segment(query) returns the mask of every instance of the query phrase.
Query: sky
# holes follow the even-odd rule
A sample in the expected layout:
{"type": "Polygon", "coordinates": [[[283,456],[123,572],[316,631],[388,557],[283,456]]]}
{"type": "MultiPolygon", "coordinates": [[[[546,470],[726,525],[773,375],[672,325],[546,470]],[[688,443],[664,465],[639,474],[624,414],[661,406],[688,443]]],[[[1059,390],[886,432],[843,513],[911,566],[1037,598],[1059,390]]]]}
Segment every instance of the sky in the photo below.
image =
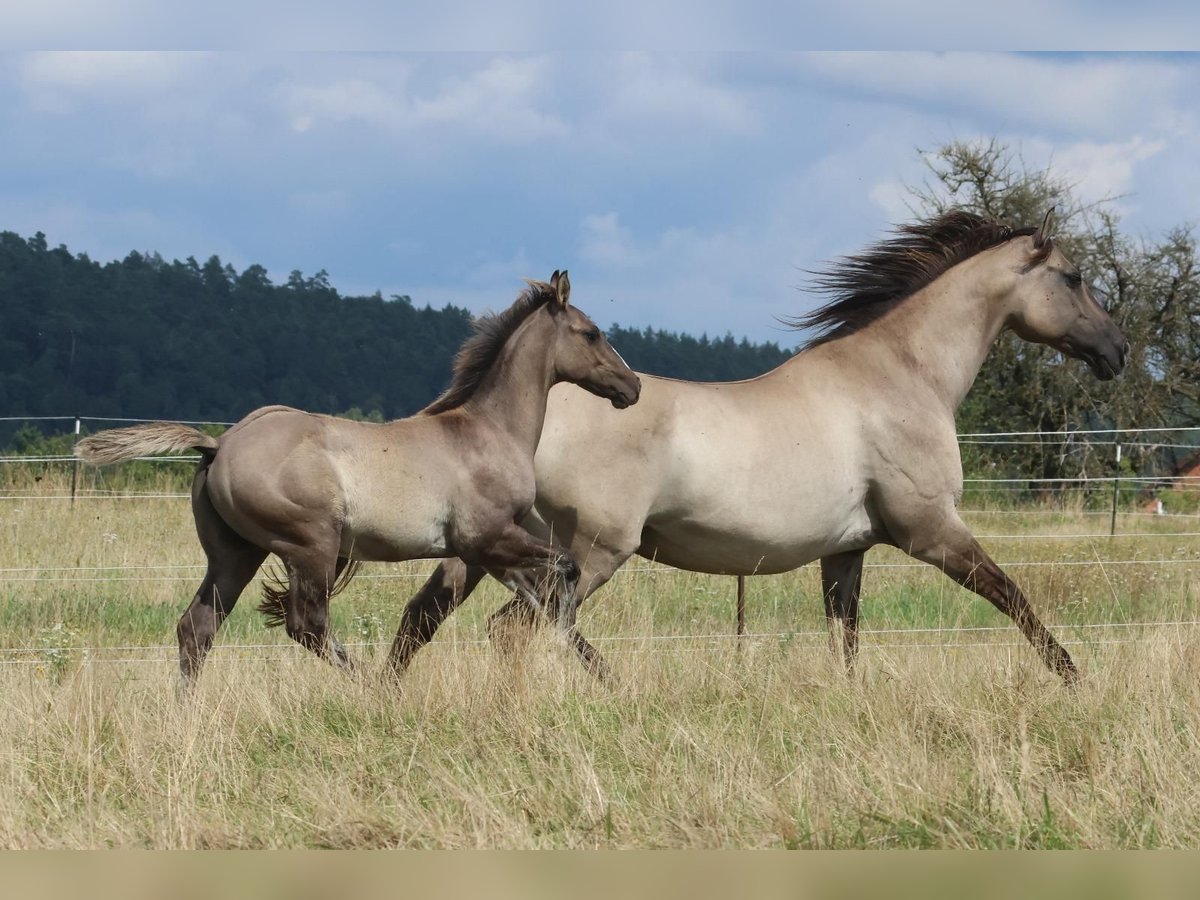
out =
{"type": "Polygon", "coordinates": [[[260,263],[280,282],[295,268],[310,275],[323,268],[341,293],[407,294],[419,305],[452,303],[478,311],[507,307],[526,277],[546,278],[556,268],[570,269],[574,302],[599,322],[796,343],[775,317],[797,315],[817,301],[802,290],[811,270],[882,237],[890,226],[911,218],[906,187],[927,177],[921,153],[953,140],[1002,140],[1033,166],[1049,165],[1086,199],[1114,196],[1126,231],[1152,238],[1171,227],[1200,221],[1200,56],[1162,53],[845,52],[598,50],[506,52],[72,51],[0,53],[0,230],[34,234],[106,262],[137,250],[203,261],[213,253],[239,270],[260,263]]]}

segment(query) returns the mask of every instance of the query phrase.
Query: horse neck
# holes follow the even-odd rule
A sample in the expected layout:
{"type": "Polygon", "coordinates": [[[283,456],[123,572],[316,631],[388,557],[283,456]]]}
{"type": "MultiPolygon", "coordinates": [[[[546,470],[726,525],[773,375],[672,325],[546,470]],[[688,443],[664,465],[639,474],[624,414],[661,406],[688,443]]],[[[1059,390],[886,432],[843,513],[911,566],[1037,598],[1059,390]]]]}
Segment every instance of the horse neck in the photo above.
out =
{"type": "Polygon", "coordinates": [[[549,391],[556,380],[551,352],[555,328],[550,317],[541,308],[520,325],[506,342],[489,371],[471,397],[463,406],[464,410],[487,419],[532,453],[536,450],[544,422],[549,391]]]}
{"type": "Polygon", "coordinates": [[[901,383],[910,379],[927,386],[952,414],[957,409],[967,394],[1008,318],[1009,311],[993,280],[987,277],[987,259],[974,257],[952,268],[929,285],[900,303],[897,307],[846,340],[860,339],[871,344],[866,358],[890,358],[897,368],[888,374],[901,373],[893,379],[901,383]]]}

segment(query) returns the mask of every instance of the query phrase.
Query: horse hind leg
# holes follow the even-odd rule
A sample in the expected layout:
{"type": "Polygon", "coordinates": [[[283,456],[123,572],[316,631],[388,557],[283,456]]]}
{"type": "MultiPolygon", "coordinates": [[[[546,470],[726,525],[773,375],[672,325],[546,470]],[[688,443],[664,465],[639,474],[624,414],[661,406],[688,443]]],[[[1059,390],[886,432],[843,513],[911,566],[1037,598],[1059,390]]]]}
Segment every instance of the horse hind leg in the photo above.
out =
{"type": "Polygon", "coordinates": [[[321,561],[316,554],[299,553],[285,558],[286,582],[277,578],[275,585],[264,587],[264,600],[259,609],[267,615],[270,626],[283,624],[289,637],[302,646],[339,668],[353,671],[356,667],[346,648],[331,634],[329,627],[329,599],[340,590],[353,575],[356,566],[345,557],[337,557],[333,566],[321,561]]]}
{"type": "Polygon", "coordinates": [[[178,622],[177,631],[182,692],[187,693],[196,681],[217,632],[267,555],[265,551],[243,539],[223,521],[212,506],[205,489],[206,469],[200,469],[193,483],[193,511],[199,539],[208,559],[207,570],[202,584],[178,622]]]}
{"type": "Polygon", "coordinates": [[[842,660],[849,674],[853,673],[858,651],[858,622],[862,575],[865,550],[853,550],[821,558],[821,567],[826,617],[830,633],[830,646],[835,658],[842,660]]]}
{"type": "Polygon", "coordinates": [[[220,627],[231,611],[247,585],[254,576],[266,555],[252,546],[239,553],[221,554],[210,556],[204,580],[177,624],[180,672],[185,692],[194,684],[220,627]]]}

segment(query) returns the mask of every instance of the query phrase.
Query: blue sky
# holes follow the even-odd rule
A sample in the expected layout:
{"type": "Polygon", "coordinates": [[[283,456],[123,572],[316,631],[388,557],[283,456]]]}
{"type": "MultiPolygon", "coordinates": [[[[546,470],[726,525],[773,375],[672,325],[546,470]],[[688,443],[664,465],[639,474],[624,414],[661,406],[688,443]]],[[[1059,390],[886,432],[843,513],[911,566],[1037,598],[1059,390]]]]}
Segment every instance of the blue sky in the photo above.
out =
{"type": "Polygon", "coordinates": [[[555,268],[570,268],[576,302],[599,321],[792,342],[772,317],[799,313],[813,301],[799,290],[805,271],[878,238],[890,224],[908,218],[904,186],[924,177],[918,148],[995,136],[1019,149],[1030,165],[1050,164],[1088,199],[1115,194],[1127,230],[1148,236],[1197,219],[1200,199],[1200,57],[1176,54],[843,53],[598,51],[512,53],[70,52],[0,54],[0,229],[34,233],[106,261],[138,248],[174,257],[218,255],[239,269],[260,262],[280,281],[291,269],[324,270],[343,293],[409,293],[418,304],[451,302],[477,310],[506,306],[526,276],[545,277],[555,268]]]}

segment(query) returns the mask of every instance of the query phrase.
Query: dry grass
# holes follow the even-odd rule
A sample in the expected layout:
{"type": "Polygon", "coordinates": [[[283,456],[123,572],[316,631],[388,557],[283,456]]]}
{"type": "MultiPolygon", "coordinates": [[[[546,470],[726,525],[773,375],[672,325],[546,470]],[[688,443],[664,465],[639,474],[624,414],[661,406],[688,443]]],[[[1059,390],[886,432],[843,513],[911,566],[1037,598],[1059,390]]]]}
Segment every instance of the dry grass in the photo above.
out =
{"type": "MultiPolygon", "coordinates": [[[[547,635],[513,658],[483,646],[482,618],[503,600],[493,587],[458,612],[397,692],[372,679],[345,679],[266,629],[244,601],[224,630],[192,704],[174,698],[173,627],[199,571],[119,569],[131,565],[187,566],[201,563],[185,501],[33,500],[0,505],[0,643],[0,847],[278,847],[282,846],[573,847],[1178,847],[1198,844],[1200,821],[1195,772],[1200,770],[1200,629],[1189,627],[1078,628],[1087,623],[1192,620],[1200,546],[1196,537],[1062,538],[1105,529],[1107,521],[1080,515],[975,515],[979,533],[1037,536],[984,539],[999,559],[1031,563],[1091,562],[1014,567],[1012,572],[1082,664],[1086,681],[1073,693],[1061,687],[999,615],[927,568],[875,568],[867,572],[862,659],[853,679],[835,670],[825,649],[815,571],[750,581],[750,628],[773,636],[749,640],[740,652],[725,637],[732,625],[732,580],[656,570],[619,575],[580,619],[620,673],[616,685],[593,684],[547,635]],[[962,626],[1000,630],[890,634],[879,630],[962,626]],[[1095,560],[1179,560],[1116,566],[1095,560]]],[[[365,576],[336,601],[336,626],[375,667],[414,580],[365,576]]],[[[1125,531],[1200,531],[1200,522],[1125,518],[1125,531]]],[[[397,576],[428,571],[426,565],[368,568],[364,574],[397,576]]],[[[904,558],[877,550],[868,561],[899,564],[904,558]]]]}

